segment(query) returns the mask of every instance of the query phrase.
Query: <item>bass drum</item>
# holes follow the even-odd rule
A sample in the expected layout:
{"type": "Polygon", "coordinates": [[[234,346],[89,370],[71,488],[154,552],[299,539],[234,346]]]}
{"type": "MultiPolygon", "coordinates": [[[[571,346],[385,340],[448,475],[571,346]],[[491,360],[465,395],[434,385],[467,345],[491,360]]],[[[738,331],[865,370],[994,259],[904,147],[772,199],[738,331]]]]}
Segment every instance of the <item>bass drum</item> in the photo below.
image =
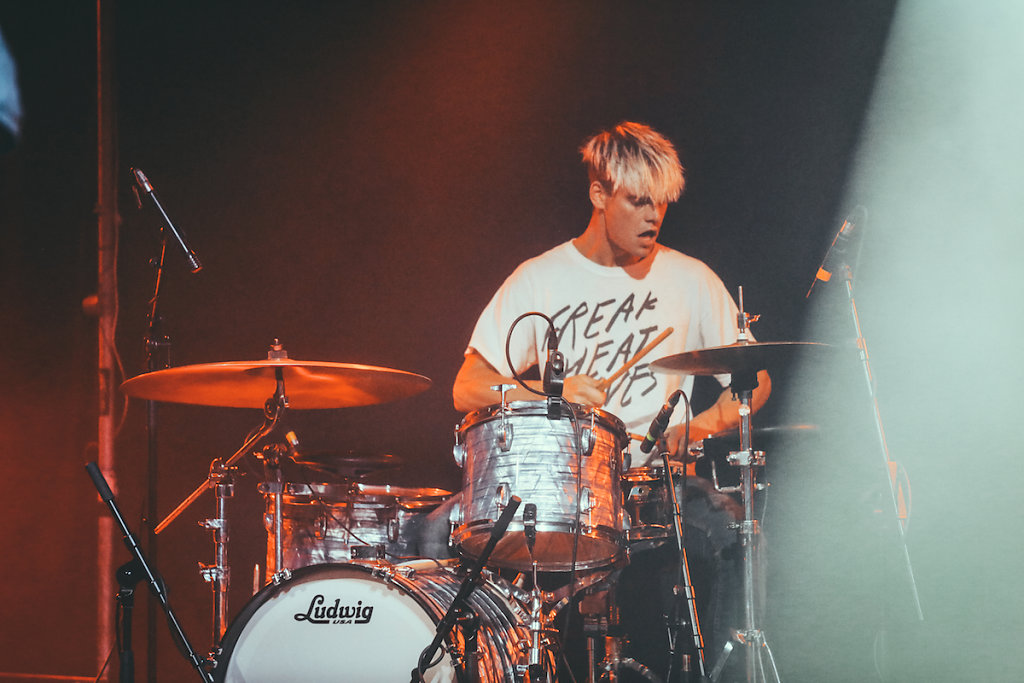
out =
{"type": "MultiPolygon", "coordinates": [[[[409,680],[421,652],[433,641],[435,629],[460,588],[461,580],[452,567],[427,560],[398,565],[378,564],[324,564],[299,569],[278,585],[269,585],[248,603],[226,632],[213,674],[217,683],[279,683],[283,681],[372,683],[409,680]]],[[[500,595],[495,586],[483,582],[469,597],[470,606],[479,619],[477,680],[483,683],[514,683],[518,665],[525,665],[530,639],[523,610],[500,595]]],[[[450,655],[438,653],[439,663],[426,671],[423,679],[429,683],[470,680],[457,674],[450,655]]],[[[444,651],[465,651],[465,641],[457,625],[443,644],[444,651]]]]}

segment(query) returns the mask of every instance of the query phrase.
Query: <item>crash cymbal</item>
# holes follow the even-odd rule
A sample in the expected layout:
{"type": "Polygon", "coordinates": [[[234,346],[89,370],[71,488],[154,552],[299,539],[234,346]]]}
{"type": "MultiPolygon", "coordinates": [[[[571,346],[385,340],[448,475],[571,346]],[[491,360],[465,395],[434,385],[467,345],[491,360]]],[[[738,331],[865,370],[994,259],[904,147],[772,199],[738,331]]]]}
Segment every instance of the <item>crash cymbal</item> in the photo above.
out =
{"type": "Polygon", "coordinates": [[[328,409],[370,405],[388,402],[414,395],[427,389],[432,382],[429,378],[408,372],[381,367],[342,363],[297,360],[284,358],[255,361],[236,361],[183,366],[156,371],[137,376],[122,383],[121,387],[125,394],[142,399],[198,405],[239,408],[261,408],[276,391],[276,372],[281,371],[290,409],[328,409]]]}
{"type": "Polygon", "coordinates": [[[825,344],[806,342],[745,342],[696,350],[661,358],[650,363],[650,367],[656,371],[668,373],[678,372],[694,375],[715,375],[767,369],[789,358],[794,352],[806,350],[820,351],[831,347],[825,344]]]}

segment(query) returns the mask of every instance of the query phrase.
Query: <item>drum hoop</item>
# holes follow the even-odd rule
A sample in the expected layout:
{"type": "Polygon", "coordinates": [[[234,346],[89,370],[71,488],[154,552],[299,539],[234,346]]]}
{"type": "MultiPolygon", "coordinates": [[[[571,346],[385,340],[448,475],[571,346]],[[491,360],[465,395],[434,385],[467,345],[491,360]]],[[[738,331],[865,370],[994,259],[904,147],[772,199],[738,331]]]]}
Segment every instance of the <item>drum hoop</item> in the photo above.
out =
{"type": "MultiPolygon", "coordinates": [[[[591,408],[580,404],[572,403],[581,424],[585,421],[589,423],[591,414],[595,415],[596,421],[613,431],[622,443],[623,448],[627,442],[625,424],[616,416],[600,408],[591,408]]],[[[468,413],[462,421],[458,429],[460,433],[480,423],[500,418],[502,411],[502,404],[494,404],[468,413]]],[[[528,416],[547,415],[546,401],[512,401],[507,404],[507,415],[511,416],[522,415],[528,416]]],[[[568,406],[562,405],[562,418],[569,418],[568,406]]]]}
{"type": "MultiPolygon", "coordinates": [[[[395,494],[385,492],[363,493],[347,485],[319,482],[300,482],[290,481],[285,483],[283,496],[286,503],[294,505],[300,505],[310,503],[330,505],[368,504],[389,506],[393,507],[398,504],[399,498],[395,494]]],[[[262,484],[261,492],[267,495],[262,484]]]]}
{"type": "Polygon", "coordinates": [[[423,488],[401,487],[387,484],[381,485],[374,485],[358,483],[355,490],[362,494],[372,496],[389,496],[397,499],[401,505],[405,505],[422,501],[426,502],[435,501],[442,502],[452,495],[452,491],[436,488],[423,488]]]}

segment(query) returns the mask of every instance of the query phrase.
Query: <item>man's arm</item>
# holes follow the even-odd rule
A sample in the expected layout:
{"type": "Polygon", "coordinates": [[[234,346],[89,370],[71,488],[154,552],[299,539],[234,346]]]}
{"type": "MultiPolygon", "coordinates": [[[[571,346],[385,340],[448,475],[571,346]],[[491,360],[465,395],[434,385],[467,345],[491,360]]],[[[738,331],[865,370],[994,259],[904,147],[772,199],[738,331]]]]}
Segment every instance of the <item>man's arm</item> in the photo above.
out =
{"type": "MultiPolygon", "coordinates": [[[[690,424],[690,441],[694,442],[713,434],[738,428],[740,423],[740,417],[738,411],[740,404],[738,399],[733,397],[731,388],[726,387],[711,407],[692,418],[690,424]]],[[[771,381],[767,371],[761,370],[757,375],[758,386],[752,391],[751,404],[752,412],[757,412],[766,402],[771,392],[771,381]]],[[[670,455],[675,455],[681,446],[685,435],[684,425],[680,424],[666,431],[666,441],[670,455]]]]}
{"type": "MultiPolygon", "coordinates": [[[[466,353],[465,360],[456,377],[453,388],[453,399],[455,408],[461,412],[469,412],[492,405],[500,403],[500,393],[490,388],[500,384],[513,384],[517,386],[507,393],[507,401],[540,400],[541,396],[533,393],[522,387],[512,378],[501,374],[477,352],[466,353]]],[[[565,379],[563,387],[563,397],[568,401],[588,406],[602,406],[605,400],[605,392],[598,387],[598,380],[585,375],[576,375],[565,379]]],[[[542,382],[528,380],[527,384],[538,391],[542,391],[542,382]]]]}

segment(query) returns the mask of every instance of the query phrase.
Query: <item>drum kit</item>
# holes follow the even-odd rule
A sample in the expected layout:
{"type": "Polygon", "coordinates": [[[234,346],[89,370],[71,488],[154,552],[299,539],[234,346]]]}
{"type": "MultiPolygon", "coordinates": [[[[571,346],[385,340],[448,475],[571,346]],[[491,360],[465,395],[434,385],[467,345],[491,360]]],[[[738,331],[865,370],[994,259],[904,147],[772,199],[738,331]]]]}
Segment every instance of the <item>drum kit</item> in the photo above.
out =
{"type": "MultiPolygon", "coordinates": [[[[455,428],[454,457],[463,470],[463,492],[369,484],[360,479],[395,465],[390,456],[303,453],[292,432],[279,439],[284,411],[372,405],[413,396],[429,387],[430,379],[413,373],[367,365],[293,360],[275,339],[266,360],[189,365],[141,374],[121,385],[126,395],[155,401],[264,409],[264,422],[231,457],[213,461],[208,478],[154,529],[159,533],[209,488],[217,495],[217,516],[202,523],[213,532],[216,562],[202,567],[202,577],[214,586],[214,646],[204,665],[211,680],[237,682],[297,680],[516,682],[556,681],[566,645],[554,621],[571,604],[584,617],[589,680],[661,679],[643,664],[624,657],[624,641],[593,625],[616,611],[613,603],[588,612],[582,605],[612,584],[633,553],[678,541],[685,566],[674,480],[686,466],[663,455],[663,467],[623,468],[630,436],[619,419],[605,411],[562,402],[560,417],[541,401],[506,401],[503,384],[500,403],[471,413],[455,428]],[[265,499],[267,559],[259,590],[228,624],[228,502],[233,494],[235,463],[248,454],[262,460],[265,476],[258,489],[265,499]],[[419,530],[427,515],[444,504],[452,509],[450,542],[459,559],[416,558],[419,530]],[[526,505],[517,519],[512,514],[522,501],[526,505]]],[[[738,492],[746,513],[736,529],[743,549],[745,617],[709,677],[715,681],[735,644],[747,649],[747,680],[779,679],[754,613],[756,576],[752,556],[759,533],[751,504],[764,454],[753,450],[749,415],[754,376],[796,350],[818,344],[752,342],[742,338],[735,344],[665,357],[649,364],[659,372],[705,375],[730,373],[740,404],[740,448],[728,457],[741,473],[738,492]]],[[[689,623],[702,679],[707,676],[696,614],[691,608],[689,623]]],[[[692,605],[689,577],[683,573],[684,588],[692,605]]]]}

